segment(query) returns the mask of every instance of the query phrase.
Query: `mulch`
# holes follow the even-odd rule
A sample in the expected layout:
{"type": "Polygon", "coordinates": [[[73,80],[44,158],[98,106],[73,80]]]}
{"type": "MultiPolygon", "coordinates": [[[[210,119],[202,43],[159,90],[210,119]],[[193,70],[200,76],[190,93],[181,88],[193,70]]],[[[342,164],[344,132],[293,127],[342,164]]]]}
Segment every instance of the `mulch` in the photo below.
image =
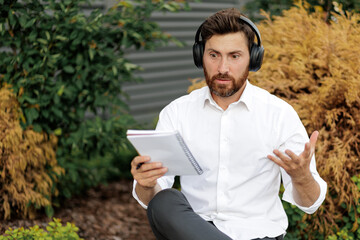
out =
{"type": "MultiPolygon", "coordinates": [[[[121,180],[119,181],[110,183],[106,186],[101,186],[88,190],[85,194],[80,197],[76,197],[66,200],[60,208],[55,210],[54,218],[61,218],[63,224],[67,222],[72,222],[79,228],[78,235],[85,240],[155,240],[147,221],[146,212],[131,196],[132,184],[131,180],[121,180]]],[[[52,219],[47,217],[40,213],[34,220],[14,219],[7,221],[2,221],[0,225],[0,236],[10,227],[14,229],[21,227],[28,228],[35,225],[45,229],[47,225],[52,219]]]]}

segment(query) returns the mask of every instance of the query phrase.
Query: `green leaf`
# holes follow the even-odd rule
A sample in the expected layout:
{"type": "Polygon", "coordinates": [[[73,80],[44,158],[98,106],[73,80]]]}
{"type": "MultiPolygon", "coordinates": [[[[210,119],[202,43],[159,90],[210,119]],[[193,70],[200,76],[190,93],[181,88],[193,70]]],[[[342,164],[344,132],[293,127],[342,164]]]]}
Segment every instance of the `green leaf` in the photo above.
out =
{"type": "Polygon", "coordinates": [[[29,41],[35,41],[35,40],[37,36],[37,31],[33,30],[29,35],[29,41]]]}
{"type": "Polygon", "coordinates": [[[62,85],[60,89],[57,91],[57,95],[59,96],[63,96],[62,95],[64,91],[65,85],[62,85]]]}
{"type": "Polygon", "coordinates": [[[62,129],[60,128],[58,128],[54,130],[54,134],[57,136],[60,136],[62,133],[62,129]]]}
{"type": "Polygon", "coordinates": [[[43,44],[46,45],[48,44],[47,40],[40,38],[37,39],[38,42],[43,44]]]}
{"type": "Polygon", "coordinates": [[[83,60],[83,55],[80,53],[78,53],[76,57],[76,63],[78,66],[82,66],[83,64],[84,58],[83,60]]]}
{"type": "Polygon", "coordinates": [[[59,35],[58,35],[54,38],[61,41],[67,41],[68,39],[69,38],[59,35]]]}
{"type": "Polygon", "coordinates": [[[70,41],[71,40],[75,39],[78,35],[78,33],[75,29],[73,32],[72,30],[72,34],[71,32],[69,39],[70,37],[70,41]]]}
{"type": "Polygon", "coordinates": [[[27,23],[27,18],[23,15],[22,14],[19,18],[19,22],[21,26],[21,27],[25,28],[25,27],[27,23]]]}
{"type": "Polygon", "coordinates": [[[112,66],[112,70],[114,75],[117,76],[118,71],[117,70],[116,66],[112,66]]]}
{"type": "Polygon", "coordinates": [[[131,71],[137,69],[138,66],[134,64],[130,63],[125,63],[124,66],[127,71],[131,71]]]}
{"type": "Polygon", "coordinates": [[[39,134],[42,130],[41,126],[39,124],[35,124],[33,125],[33,129],[35,132],[39,132],[39,134]]]}
{"type": "Polygon", "coordinates": [[[178,9],[176,7],[170,4],[164,4],[164,8],[170,11],[170,12],[174,12],[178,9]]]}
{"type": "Polygon", "coordinates": [[[64,67],[63,70],[68,73],[74,73],[75,71],[75,69],[70,65],[68,65],[64,67]]]}
{"type": "Polygon", "coordinates": [[[54,107],[51,109],[52,111],[57,117],[62,118],[63,116],[62,110],[61,112],[59,109],[58,109],[54,107]]]}
{"type": "Polygon", "coordinates": [[[36,18],[33,18],[35,19],[30,19],[32,20],[28,21],[27,22],[24,27],[24,28],[28,28],[34,25],[36,21],[36,18]]]}
{"type": "Polygon", "coordinates": [[[45,34],[48,41],[50,41],[50,34],[47,30],[45,33],[45,34]]]}
{"type": "Polygon", "coordinates": [[[11,8],[8,13],[8,17],[10,25],[13,27],[15,26],[16,22],[14,15],[14,12],[11,8]]]}
{"type": "Polygon", "coordinates": [[[28,108],[24,110],[26,119],[28,125],[31,125],[35,119],[37,119],[39,115],[39,112],[34,108],[28,108]]]}
{"type": "Polygon", "coordinates": [[[89,57],[91,61],[94,59],[95,51],[93,48],[89,48],[89,57]]]}
{"type": "Polygon", "coordinates": [[[44,116],[46,118],[50,117],[49,116],[49,111],[45,109],[46,110],[42,110],[41,112],[42,116],[44,116]]]}
{"type": "Polygon", "coordinates": [[[26,102],[30,104],[34,104],[38,103],[38,100],[34,98],[32,98],[26,95],[23,95],[23,96],[19,98],[19,102],[21,103],[25,103],[26,102]]]}

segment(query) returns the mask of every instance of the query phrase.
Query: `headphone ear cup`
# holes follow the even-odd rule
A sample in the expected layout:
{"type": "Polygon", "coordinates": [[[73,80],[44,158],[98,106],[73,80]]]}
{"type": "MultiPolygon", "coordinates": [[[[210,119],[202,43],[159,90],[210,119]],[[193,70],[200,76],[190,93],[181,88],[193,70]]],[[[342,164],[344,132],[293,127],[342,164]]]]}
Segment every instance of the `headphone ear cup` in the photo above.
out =
{"type": "Polygon", "coordinates": [[[203,56],[204,46],[203,41],[197,41],[199,42],[195,42],[193,46],[193,55],[194,63],[198,69],[203,67],[203,56]]]}
{"type": "Polygon", "coordinates": [[[251,48],[250,55],[249,71],[253,71],[254,72],[258,71],[261,67],[263,60],[264,53],[264,49],[263,46],[259,46],[255,44],[253,44],[251,48]]]}

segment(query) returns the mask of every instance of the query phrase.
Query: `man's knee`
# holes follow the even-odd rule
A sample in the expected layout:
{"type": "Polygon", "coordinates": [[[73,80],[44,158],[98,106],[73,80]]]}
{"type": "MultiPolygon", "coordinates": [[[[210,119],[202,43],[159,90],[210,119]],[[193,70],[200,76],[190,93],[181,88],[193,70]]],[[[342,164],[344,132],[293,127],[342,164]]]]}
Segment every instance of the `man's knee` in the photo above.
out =
{"type": "Polygon", "coordinates": [[[161,191],[155,195],[153,199],[149,202],[147,211],[152,217],[156,216],[157,218],[161,218],[173,215],[185,210],[189,208],[192,209],[191,208],[186,199],[184,195],[179,191],[175,189],[166,189],[161,191]]]}
{"type": "Polygon", "coordinates": [[[169,188],[171,189],[166,189],[159,192],[155,195],[153,199],[149,202],[148,206],[148,210],[154,211],[156,212],[160,212],[164,211],[167,212],[172,210],[176,203],[184,200],[184,197],[181,192],[175,189],[169,188]]]}

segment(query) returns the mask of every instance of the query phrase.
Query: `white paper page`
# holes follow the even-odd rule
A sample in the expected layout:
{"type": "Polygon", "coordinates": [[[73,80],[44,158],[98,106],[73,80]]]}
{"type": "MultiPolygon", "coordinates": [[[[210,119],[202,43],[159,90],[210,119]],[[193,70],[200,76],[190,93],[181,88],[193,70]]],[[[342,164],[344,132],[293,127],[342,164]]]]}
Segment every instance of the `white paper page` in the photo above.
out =
{"type": "Polygon", "coordinates": [[[151,162],[162,162],[164,167],[168,167],[168,172],[164,175],[172,175],[170,176],[179,175],[198,175],[196,170],[186,155],[179,142],[176,136],[176,132],[165,132],[158,134],[147,134],[150,133],[146,131],[144,135],[133,134],[135,135],[130,135],[128,131],[128,140],[132,143],[139,153],[140,155],[147,156],[151,157],[151,162]]]}

